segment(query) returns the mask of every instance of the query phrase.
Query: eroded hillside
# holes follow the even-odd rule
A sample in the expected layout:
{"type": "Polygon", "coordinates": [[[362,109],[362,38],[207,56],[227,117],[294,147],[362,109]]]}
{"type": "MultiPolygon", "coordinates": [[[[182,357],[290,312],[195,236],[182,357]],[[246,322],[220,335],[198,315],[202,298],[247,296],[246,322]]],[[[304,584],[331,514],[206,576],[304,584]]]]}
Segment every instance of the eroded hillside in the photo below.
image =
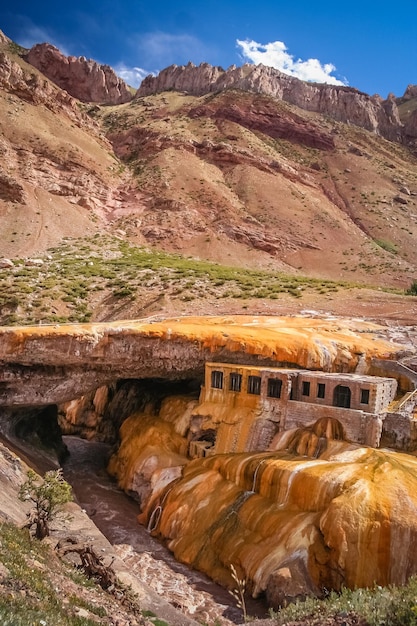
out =
{"type": "MultiPolygon", "coordinates": [[[[7,264],[3,273],[2,322],[107,319],[159,313],[188,312],[215,310],[231,312],[242,308],[239,298],[245,298],[244,307],[253,312],[276,312],[275,301],[287,292],[303,300],[298,308],[318,308],[317,299],[306,299],[302,277],[383,287],[407,290],[417,274],[414,251],[417,228],[417,160],[411,149],[363,129],[343,123],[262,94],[229,89],[200,96],[172,91],[137,97],[131,102],[119,105],[94,105],[81,102],[54,84],[25,60],[26,52],[2,36],[0,71],[0,147],[2,154],[0,186],[0,213],[3,221],[0,254],[12,260],[14,269],[7,264]],[[174,252],[186,258],[188,267],[196,259],[214,261],[232,267],[268,271],[260,280],[244,276],[253,286],[242,294],[228,278],[218,277],[207,286],[211,269],[198,268],[189,281],[173,281],[169,261],[161,274],[161,258],[153,257],[147,268],[154,278],[137,274],[137,267],[104,267],[115,258],[106,248],[109,239],[100,239],[101,251],[91,244],[92,235],[114,235],[131,246],[143,246],[134,254],[174,252]],[[34,269],[24,268],[27,259],[42,256],[42,263],[34,269]],[[287,275],[287,284],[282,290],[273,277],[287,275]],[[71,265],[61,260],[69,253],[76,261],[71,265]]],[[[407,125],[413,117],[415,96],[412,88],[399,104],[407,125]]],[[[325,284],[312,287],[326,297],[339,288],[325,284]]]]}
{"type": "Polygon", "coordinates": [[[413,240],[417,227],[417,176],[415,159],[406,148],[382,139],[366,131],[324,119],[268,97],[236,91],[228,91],[198,98],[174,92],[145,97],[111,111],[102,109],[99,113],[108,129],[107,135],[119,157],[134,168],[142,190],[149,196],[141,220],[125,218],[124,227],[135,241],[144,241],[169,249],[235,264],[255,265],[332,278],[358,279],[380,284],[400,284],[413,273],[413,240]]]}

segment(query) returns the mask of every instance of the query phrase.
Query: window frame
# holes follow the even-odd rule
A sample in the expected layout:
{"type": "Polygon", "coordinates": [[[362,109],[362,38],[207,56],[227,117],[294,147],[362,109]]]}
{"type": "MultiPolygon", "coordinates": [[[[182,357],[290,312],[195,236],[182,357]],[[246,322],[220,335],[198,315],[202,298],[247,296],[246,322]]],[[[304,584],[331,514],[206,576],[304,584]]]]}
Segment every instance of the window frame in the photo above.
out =
{"type": "Polygon", "coordinates": [[[253,375],[249,375],[247,381],[247,393],[253,395],[260,395],[261,393],[261,377],[259,376],[253,375]]]}
{"type": "Polygon", "coordinates": [[[268,378],[267,381],[267,397],[270,398],[277,398],[277,399],[281,398],[282,390],[282,380],[278,378],[268,378]],[[276,389],[276,393],[272,393],[275,389],[273,388],[277,388],[276,389]]]}
{"type": "Polygon", "coordinates": [[[369,405],[370,395],[370,389],[361,388],[360,390],[361,394],[360,400],[360,404],[369,405]],[[364,399],[365,397],[366,399],[366,400],[364,399]]]}
{"type": "Polygon", "coordinates": [[[224,378],[224,374],[223,371],[219,370],[212,370],[211,373],[211,388],[216,389],[223,389],[224,378]]]}
{"type": "Polygon", "coordinates": [[[302,381],[301,395],[304,397],[310,397],[311,385],[310,381],[302,381]]]}
{"type": "Polygon", "coordinates": [[[321,382],[317,383],[317,392],[316,397],[319,399],[325,399],[326,385],[325,383],[319,383],[321,382]]]}
{"type": "Polygon", "coordinates": [[[236,392],[241,392],[242,384],[242,374],[241,374],[237,372],[233,372],[229,374],[229,391],[236,392]]]}

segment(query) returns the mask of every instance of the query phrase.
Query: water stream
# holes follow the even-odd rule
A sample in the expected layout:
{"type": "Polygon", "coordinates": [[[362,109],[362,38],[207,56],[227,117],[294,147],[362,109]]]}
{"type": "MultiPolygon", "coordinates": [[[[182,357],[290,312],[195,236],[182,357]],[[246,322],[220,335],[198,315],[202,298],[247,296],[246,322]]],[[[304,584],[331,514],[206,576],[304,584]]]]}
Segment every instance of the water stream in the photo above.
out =
{"type": "MultiPolygon", "coordinates": [[[[85,509],[90,518],[112,544],[128,544],[137,552],[146,552],[156,559],[162,561],[175,573],[179,573],[186,577],[190,585],[196,589],[209,593],[215,602],[230,607],[224,614],[228,619],[240,624],[242,620],[241,610],[233,606],[233,598],[226,590],[215,583],[203,574],[176,561],[171,552],[161,543],[150,535],[146,528],[140,525],[137,520],[139,509],[138,503],[121,491],[114,480],[107,474],[106,466],[111,447],[107,444],[87,441],[77,437],[63,437],[70,454],[63,467],[64,475],[67,481],[72,485],[75,496],[80,506],[85,509]]],[[[248,614],[259,617],[266,617],[266,608],[262,602],[248,598],[247,603],[248,614]]]]}

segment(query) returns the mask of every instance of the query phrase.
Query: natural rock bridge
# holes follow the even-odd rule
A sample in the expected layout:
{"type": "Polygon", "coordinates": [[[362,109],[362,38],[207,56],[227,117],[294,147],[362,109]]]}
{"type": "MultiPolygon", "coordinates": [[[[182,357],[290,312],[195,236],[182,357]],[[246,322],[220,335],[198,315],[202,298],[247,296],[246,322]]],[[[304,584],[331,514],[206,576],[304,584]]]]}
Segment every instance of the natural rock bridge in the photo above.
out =
{"type": "Polygon", "coordinates": [[[368,322],[336,319],[321,319],[302,317],[269,317],[231,316],[227,317],[193,317],[152,322],[136,321],[97,324],[4,328],[0,330],[0,406],[38,406],[64,402],[77,397],[102,385],[119,379],[162,378],[170,380],[181,380],[189,378],[203,378],[204,365],[207,360],[291,366],[328,371],[351,371],[370,372],[372,359],[395,359],[406,352],[413,353],[412,346],[393,344],[383,337],[382,327],[368,322]]]}
{"type": "MultiPolygon", "coordinates": [[[[118,446],[107,468],[129,494],[134,493],[141,509],[140,521],[173,551],[175,558],[205,573],[228,588],[233,588],[229,563],[235,563],[249,593],[256,597],[265,593],[268,605],[277,608],[289,598],[321,593],[321,589],[352,588],[404,583],[416,570],[415,550],[417,543],[417,463],[414,456],[358,444],[341,438],[334,419],[317,420],[314,425],[275,432],[266,446],[263,435],[255,439],[248,403],[230,407],[208,401],[206,405],[187,395],[167,396],[148,409],[148,387],[163,381],[201,382],[206,361],[283,366],[328,372],[354,372],[364,374],[393,373],[404,390],[415,385],[396,364],[399,357],[416,352],[414,346],[389,342],[387,328],[357,320],[241,316],[235,317],[190,318],[83,325],[0,329],[0,403],[1,433],[47,443],[57,422],[57,405],[73,399],[75,406],[101,393],[99,387],[119,382],[144,393],[145,401],[131,411],[114,410],[105,426],[117,427],[118,446]],[[212,443],[215,439],[215,454],[193,455],[198,443],[212,443]]],[[[262,412],[258,421],[262,429],[264,416],[262,412]]]]}

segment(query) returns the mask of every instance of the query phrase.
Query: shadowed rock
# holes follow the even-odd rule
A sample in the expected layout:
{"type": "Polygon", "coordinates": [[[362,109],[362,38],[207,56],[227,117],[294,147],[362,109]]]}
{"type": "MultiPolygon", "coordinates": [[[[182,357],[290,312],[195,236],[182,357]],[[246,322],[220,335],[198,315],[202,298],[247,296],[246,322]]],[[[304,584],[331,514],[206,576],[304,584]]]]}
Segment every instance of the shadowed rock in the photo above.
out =
{"type": "Polygon", "coordinates": [[[404,346],[390,343],[377,335],[382,329],[377,325],[360,321],[324,320],[304,318],[232,316],[228,317],[195,317],[171,319],[152,323],[141,321],[7,328],[0,329],[0,362],[2,366],[0,382],[0,405],[41,405],[65,402],[118,379],[161,378],[172,380],[203,378],[205,362],[214,360],[239,363],[291,364],[310,369],[321,369],[325,371],[355,371],[358,364],[369,365],[372,358],[390,359],[404,351],[404,346]]]}

